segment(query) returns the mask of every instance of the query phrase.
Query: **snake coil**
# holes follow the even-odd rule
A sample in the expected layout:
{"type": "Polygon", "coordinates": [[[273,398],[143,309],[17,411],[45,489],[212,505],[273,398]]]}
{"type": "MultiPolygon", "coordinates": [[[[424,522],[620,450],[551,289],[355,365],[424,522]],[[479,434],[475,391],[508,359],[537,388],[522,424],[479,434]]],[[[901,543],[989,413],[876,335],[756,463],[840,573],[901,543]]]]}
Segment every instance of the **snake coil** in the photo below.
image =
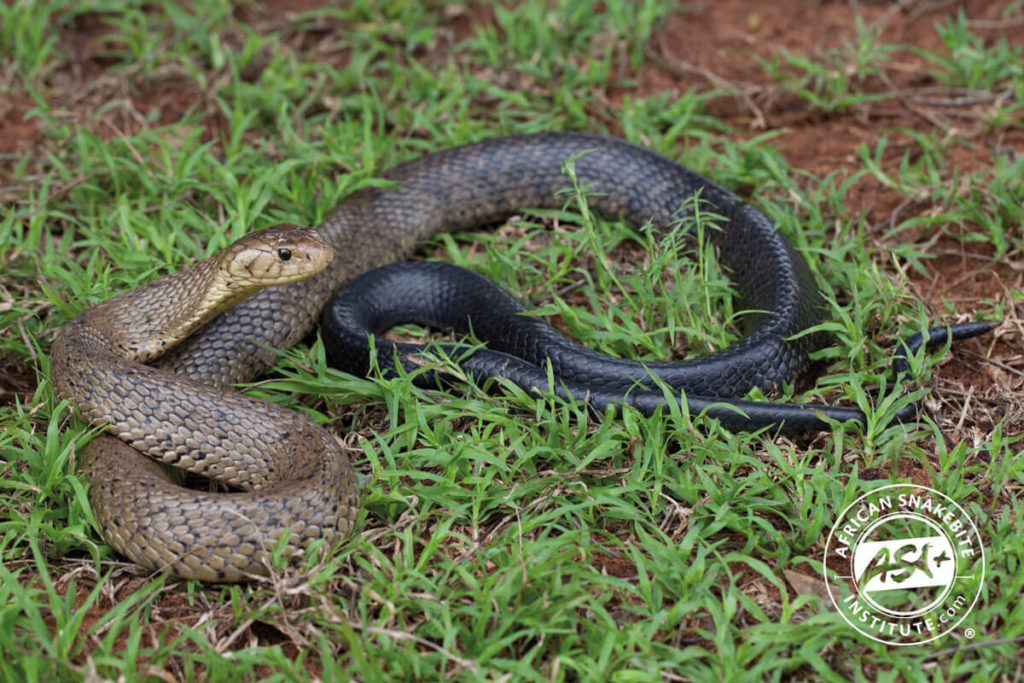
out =
{"type": "MultiPolygon", "coordinates": [[[[820,335],[798,334],[818,322],[821,301],[806,263],[762,213],[709,180],[652,151],[621,140],[579,133],[547,133],[488,140],[436,153],[398,165],[383,175],[393,186],[362,189],[343,202],[318,230],[338,256],[309,279],[270,286],[217,314],[196,291],[210,289],[210,271],[225,264],[219,257],[154,281],[86,311],[60,331],[51,356],[51,374],[56,393],[76,404],[83,415],[112,434],[98,437],[83,456],[92,505],[106,540],[137,563],[181,576],[232,582],[267,572],[267,556],[283,539],[287,552],[299,553],[318,539],[334,544],[353,528],[360,500],[355,477],[336,439],[324,429],[285,409],[232,392],[232,384],[252,379],[310,331],[333,293],[359,274],[409,257],[418,243],[437,234],[495,223],[523,208],[559,208],[564,201],[559,192],[569,184],[562,165],[573,159],[578,184],[588,189],[593,210],[666,231],[680,224],[696,197],[723,220],[710,236],[746,310],[744,338],[727,349],[667,369],[698,396],[734,396],[756,386],[766,390],[806,373],[809,353],[822,342],[820,335]],[[179,487],[155,461],[190,469],[245,490],[241,493],[205,493],[179,487]]],[[[288,243],[272,242],[252,262],[286,270],[284,261],[317,260],[293,232],[288,243]]],[[[218,292],[211,298],[229,304],[242,294],[218,292]]],[[[249,277],[237,269],[227,280],[249,277]]]]}

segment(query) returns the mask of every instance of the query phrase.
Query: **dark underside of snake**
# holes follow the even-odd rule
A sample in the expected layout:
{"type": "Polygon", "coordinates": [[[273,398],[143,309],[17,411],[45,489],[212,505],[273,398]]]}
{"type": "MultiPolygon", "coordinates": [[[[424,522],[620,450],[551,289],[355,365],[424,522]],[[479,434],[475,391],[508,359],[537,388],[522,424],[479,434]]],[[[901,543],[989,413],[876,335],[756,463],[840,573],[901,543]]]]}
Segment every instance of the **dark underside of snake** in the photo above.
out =
{"type": "MultiPolygon", "coordinates": [[[[449,263],[419,261],[381,267],[356,279],[335,297],[323,315],[322,332],[330,365],[360,377],[372,373],[374,365],[386,374],[409,373],[417,385],[429,389],[443,385],[448,376],[424,365],[442,358],[454,360],[463,374],[482,385],[492,378],[504,378],[533,395],[551,394],[563,400],[581,400],[599,414],[611,405],[628,405],[649,416],[671,401],[683,399],[689,412],[713,417],[729,428],[747,430],[773,426],[791,432],[828,429],[833,422],[865,422],[865,414],[857,408],[816,404],[795,404],[735,399],[752,387],[738,378],[704,372],[704,359],[688,362],[638,362],[597,353],[570,340],[538,318],[527,315],[527,308],[485,277],[449,263]],[[390,341],[380,334],[403,323],[416,323],[475,337],[487,347],[445,342],[431,345],[390,341]]],[[[988,322],[973,322],[933,328],[901,340],[893,358],[893,377],[897,380],[910,373],[909,358],[923,346],[933,347],[988,332],[994,325],[988,322]]],[[[916,417],[916,404],[911,403],[898,411],[890,422],[906,422],[916,417]]]]}

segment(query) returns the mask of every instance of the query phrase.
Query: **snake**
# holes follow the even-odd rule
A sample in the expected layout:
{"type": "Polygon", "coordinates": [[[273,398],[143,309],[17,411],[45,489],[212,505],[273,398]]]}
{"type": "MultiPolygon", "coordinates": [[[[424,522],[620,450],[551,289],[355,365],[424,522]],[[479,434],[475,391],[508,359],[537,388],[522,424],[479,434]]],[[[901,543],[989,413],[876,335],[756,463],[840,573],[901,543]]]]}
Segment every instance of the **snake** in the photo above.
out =
{"type": "MultiPolygon", "coordinates": [[[[424,388],[444,387],[455,376],[444,373],[443,358],[454,361],[461,375],[486,388],[490,379],[506,379],[532,396],[552,395],[564,401],[583,400],[595,415],[604,415],[610,406],[629,406],[648,416],[667,406],[666,388],[672,398],[679,394],[689,412],[712,418],[728,429],[748,431],[769,428],[791,433],[826,430],[836,423],[867,424],[868,418],[860,408],[816,403],[788,403],[739,399],[752,387],[739,377],[706,373],[706,357],[685,361],[638,361],[602,354],[570,340],[541,318],[529,314],[529,308],[486,277],[461,266],[437,261],[414,261],[388,265],[358,276],[334,297],[322,316],[321,334],[330,366],[361,377],[378,370],[388,376],[408,375],[413,383],[424,388]],[[430,344],[392,341],[381,334],[406,322],[474,337],[485,346],[445,342],[430,344]]],[[[912,375],[910,360],[921,348],[934,349],[946,343],[985,334],[998,324],[990,321],[974,321],[934,327],[899,340],[891,361],[893,385],[912,375]]],[[[918,404],[911,400],[889,417],[886,426],[914,421],[918,414],[918,404]]]]}
{"type": "MultiPolygon", "coordinates": [[[[335,292],[358,277],[410,257],[420,244],[438,234],[500,223],[521,209],[562,209],[567,186],[585,187],[592,211],[664,233],[683,229],[697,210],[716,217],[716,228],[706,233],[745,310],[741,340],[700,358],[655,368],[677,374],[688,396],[733,397],[758,387],[767,393],[810,372],[810,354],[825,342],[824,335],[808,331],[822,319],[822,300],[807,262],[762,211],[709,179],[648,148],[621,139],[579,132],[550,132],[488,139],[411,159],[382,173],[382,182],[355,191],[314,232],[288,225],[250,234],[216,255],[95,305],[59,329],[51,351],[50,375],[56,397],[68,400],[86,420],[105,430],[80,452],[82,476],[89,487],[89,503],[103,538],[117,551],[139,565],[180,577],[217,582],[243,581],[270,574],[274,552],[294,555],[338,544],[353,531],[359,516],[360,485],[344,449],[327,429],[287,409],[234,391],[234,385],[254,379],[312,330],[335,292]],[[222,482],[226,491],[201,491],[181,485],[178,469],[222,482]]],[[[629,395],[629,386],[611,390],[629,395]]]]}

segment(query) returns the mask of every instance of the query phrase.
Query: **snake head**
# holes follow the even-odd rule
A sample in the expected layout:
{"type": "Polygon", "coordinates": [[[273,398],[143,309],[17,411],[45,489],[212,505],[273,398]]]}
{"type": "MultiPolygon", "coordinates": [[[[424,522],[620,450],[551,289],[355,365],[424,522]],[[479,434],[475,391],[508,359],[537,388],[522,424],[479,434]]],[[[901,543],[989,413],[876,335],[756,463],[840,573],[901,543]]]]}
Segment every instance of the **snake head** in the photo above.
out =
{"type": "Polygon", "coordinates": [[[246,295],[259,288],[304,280],[323,270],[333,258],[333,249],[317,231],[286,224],[276,226],[249,234],[235,242],[222,252],[220,258],[220,281],[227,291],[246,295]]]}
{"type": "Polygon", "coordinates": [[[198,305],[189,305],[190,316],[183,316],[189,327],[198,322],[204,322],[217,313],[266,287],[305,280],[324,270],[334,257],[333,249],[317,231],[286,224],[248,234],[207,261],[197,265],[201,269],[208,263],[207,274],[198,305]]]}

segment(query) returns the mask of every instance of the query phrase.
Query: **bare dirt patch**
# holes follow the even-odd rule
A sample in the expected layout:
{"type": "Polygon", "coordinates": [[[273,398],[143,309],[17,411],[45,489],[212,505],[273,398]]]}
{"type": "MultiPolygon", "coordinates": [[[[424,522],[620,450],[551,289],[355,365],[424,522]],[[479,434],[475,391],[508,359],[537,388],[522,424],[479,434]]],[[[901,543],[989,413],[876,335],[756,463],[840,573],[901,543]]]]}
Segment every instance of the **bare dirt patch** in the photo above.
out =
{"type": "Polygon", "coordinates": [[[36,374],[32,368],[13,356],[0,355],[0,406],[12,405],[18,402],[25,404],[31,403],[36,387],[36,374]]]}
{"type": "Polygon", "coordinates": [[[7,155],[6,160],[13,161],[18,156],[29,153],[35,144],[39,131],[38,121],[27,116],[32,107],[31,102],[14,100],[10,101],[0,100],[0,154],[7,155]]]}

